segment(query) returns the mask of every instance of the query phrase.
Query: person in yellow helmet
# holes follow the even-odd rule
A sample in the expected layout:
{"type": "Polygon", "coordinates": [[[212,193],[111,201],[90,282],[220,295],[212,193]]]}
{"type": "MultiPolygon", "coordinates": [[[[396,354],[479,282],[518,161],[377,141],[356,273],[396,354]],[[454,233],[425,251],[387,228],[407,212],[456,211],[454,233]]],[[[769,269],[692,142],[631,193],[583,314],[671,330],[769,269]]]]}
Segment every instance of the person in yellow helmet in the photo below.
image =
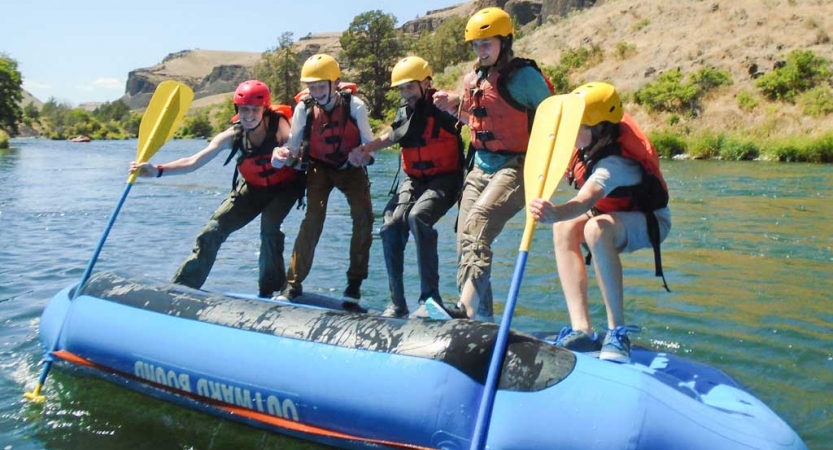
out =
{"type": "Polygon", "coordinates": [[[344,291],[345,309],[358,310],[362,281],[368,277],[369,254],[372,241],[373,214],[370,193],[370,184],[365,166],[372,162],[372,151],[361,162],[349,161],[350,152],[375,138],[370,127],[366,104],[348,90],[342,90],[340,67],[335,59],[325,54],[316,54],[307,59],[302,67],[300,80],[306,84],[308,91],[297,104],[292,118],[290,136],[285,146],[275,149],[271,158],[274,165],[292,164],[299,160],[306,168],[306,212],[296,239],[282,295],[290,300],[303,293],[302,283],[311,271],[315,249],[322,233],[330,194],[335,187],[344,194],[349,205],[352,222],[352,234],[349,253],[350,261],[347,273],[347,286],[344,291]]]}
{"type": "Polygon", "coordinates": [[[655,251],[656,274],[662,276],[659,246],[671,229],[671,215],[668,205],[668,190],[659,167],[659,160],[654,148],[630,116],[624,113],[621,100],[614,87],[608,83],[592,82],[577,88],[572,94],[583,96],[586,105],[576,144],[577,149],[566,178],[579,189],[573,198],[557,206],[546,199],[534,199],[529,207],[533,217],[541,223],[552,223],[557,270],[567,304],[572,325],[562,330],[555,344],[577,352],[598,353],[601,359],[625,363],[630,362],[630,341],[627,333],[637,332],[640,328],[625,323],[623,301],[623,277],[620,253],[651,247],[655,251]],[[589,248],[607,312],[607,333],[603,341],[592,327],[588,309],[588,277],[581,249],[583,243],[589,248]]]}
{"type": "MultiPolygon", "coordinates": [[[[461,189],[463,174],[463,143],[454,116],[434,106],[434,97],[444,95],[432,87],[432,71],[426,60],[416,56],[410,56],[400,60],[392,70],[391,87],[398,89],[402,100],[390,132],[365,145],[367,153],[399,143],[401,150],[401,164],[406,176],[398,190],[394,192],[384,211],[384,223],[380,231],[389,282],[391,302],[382,314],[386,317],[403,317],[409,314],[403,282],[404,253],[409,234],[413,234],[420,280],[420,296],[417,303],[422,304],[430,298],[440,303],[437,239],[438,233],[432,226],[456,203],[461,189]]],[[[362,155],[357,152],[351,156],[361,163],[362,155]]]]}
{"type": "MultiPolygon", "coordinates": [[[[460,290],[460,311],[439,307],[429,301],[426,305],[433,316],[467,317],[474,318],[478,314],[489,319],[493,316],[491,280],[492,243],[510,219],[525,206],[523,182],[523,166],[535,110],[542,101],[552,94],[547,81],[532,61],[515,57],[512,46],[514,30],[510,16],[500,8],[489,7],[476,12],[469,20],[465,29],[465,39],[471,46],[477,58],[473,70],[464,77],[464,90],[461,106],[457,113],[460,121],[467,124],[471,133],[471,166],[463,187],[457,226],[459,263],[457,281],[460,290]]],[[[454,98],[450,95],[445,99],[438,99],[437,107],[451,111],[454,98]]]]}

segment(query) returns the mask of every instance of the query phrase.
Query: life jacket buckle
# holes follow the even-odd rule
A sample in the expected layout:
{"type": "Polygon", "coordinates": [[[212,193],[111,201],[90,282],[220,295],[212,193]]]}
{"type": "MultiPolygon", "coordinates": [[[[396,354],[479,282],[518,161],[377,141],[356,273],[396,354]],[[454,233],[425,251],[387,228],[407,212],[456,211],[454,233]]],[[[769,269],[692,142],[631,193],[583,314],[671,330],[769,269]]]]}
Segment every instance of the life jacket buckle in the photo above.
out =
{"type": "Polygon", "coordinates": [[[492,140],[496,139],[495,138],[494,134],[490,131],[476,131],[475,134],[476,139],[482,142],[486,142],[492,140]]]}
{"type": "Polygon", "coordinates": [[[472,115],[478,118],[481,118],[489,116],[485,107],[476,107],[471,110],[472,111],[472,115]]]}
{"type": "Polygon", "coordinates": [[[326,136],[323,141],[327,144],[333,145],[340,144],[341,142],[341,136],[326,136]]]}

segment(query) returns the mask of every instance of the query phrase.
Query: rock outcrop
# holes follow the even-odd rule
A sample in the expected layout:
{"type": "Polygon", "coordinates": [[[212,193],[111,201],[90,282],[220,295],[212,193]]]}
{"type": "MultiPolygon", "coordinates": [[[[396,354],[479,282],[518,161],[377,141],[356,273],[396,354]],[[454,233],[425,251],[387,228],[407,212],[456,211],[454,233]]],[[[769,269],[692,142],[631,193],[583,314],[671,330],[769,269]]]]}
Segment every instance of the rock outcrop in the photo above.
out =
{"type": "Polygon", "coordinates": [[[194,90],[196,99],[234,90],[237,84],[251,77],[251,69],[260,58],[261,54],[254,52],[233,52],[202,50],[186,50],[167,55],[160,64],[147,68],[137,69],[129,73],[124,96],[120,99],[133,109],[140,109],[146,106],[157,85],[166,79],[173,79],[187,84],[194,90]]]}

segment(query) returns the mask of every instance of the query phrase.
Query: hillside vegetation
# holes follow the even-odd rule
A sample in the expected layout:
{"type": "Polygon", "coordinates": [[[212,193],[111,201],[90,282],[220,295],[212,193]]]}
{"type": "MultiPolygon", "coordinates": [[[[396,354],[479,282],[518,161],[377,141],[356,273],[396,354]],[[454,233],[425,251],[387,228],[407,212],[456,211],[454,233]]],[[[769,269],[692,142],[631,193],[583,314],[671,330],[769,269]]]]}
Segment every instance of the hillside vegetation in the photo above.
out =
{"type": "Polygon", "coordinates": [[[833,102],[830,92],[832,78],[828,72],[814,98],[796,98],[792,100],[769,99],[755,83],[787,61],[794,50],[807,51],[825,60],[828,70],[833,57],[830,33],[833,19],[833,0],[754,0],[710,1],[688,0],[643,0],[639,2],[614,0],[538,27],[525,35],[517,43],[518,53],[538,60],[547,65],[557,65],[564,57],[583,52],[588,56],[582,66],[572,70],[568,78],[574,85],[593,80],[608,80],[627,94],[627,106],[645,127],[654,130],[668,130],[684,136],[706,133],[729,133],[767,139],[825,135],[833,126],[833,102]],[[684,78],[704,69],[713,69],[730,74],[729,83],[709,90],[694,110],[686,112],[656,111],[636,103],[634,94],[667,73],[678,70],[684,78]],[[820,111],[808,110],[807,102],[821,104],[820,111]]]}
{"type": "MultiPolygon", "coordinates": [[[[740,159],[767,159],[833,162],[833,47],[829,34],[833,0],[736,0],[730,1],[668,0],[598,0],[594,6],[537,24],[536,20],[516,29],[515,54],[536,59],[562,94],[587,81],[610,81],[621,91],[627,108],[643,126],[664,156],[740,159]]],[[[359,81],[367,61],[355,65],[342,46],[347,33],[335,32],[305,36],[295,41],[281,37],[282,46],[261,53],[188,50],[168,55],[159,65],[131,71],[123,101],[133,110],[145,105],[157,83],[165,79],[177,79],[193,86],[196,95],[183,136],[205,136],[225,126],[233,110],[228,95],[240,81],[260,74],[270,81],[271,70],[280,70],[278,51],[295,55],[299,64],[312,53],[326,52],[342,60],[345,80],[359,81]]],[[[475,0],[446,8],[401,25],[403,55],[374,55],[378,61],[393,61],[406,54],[420,54],[434,65],[436,86],[460,91],[462,74],[471,68],[470,53],[462,42],[464,23],[473,10],[496,3],[492,0],[475,0]]],[[[398,96],[392,91],[385,98],[387,113],[381,114],[375,104],[374,128],[384,126],[398,96]]],[[[129,135],[134,117],[118,130],[98,126],[98,135],[111,137],[129,135]]],[[[67,131],[49,134],[59,138],[81,130],[68,126],[67,131]]],[[[297,86],[282,86],[285,91],[296,92],[297,86]]],[[[279,91],[272,86],[277,100],[279,91]]]]}

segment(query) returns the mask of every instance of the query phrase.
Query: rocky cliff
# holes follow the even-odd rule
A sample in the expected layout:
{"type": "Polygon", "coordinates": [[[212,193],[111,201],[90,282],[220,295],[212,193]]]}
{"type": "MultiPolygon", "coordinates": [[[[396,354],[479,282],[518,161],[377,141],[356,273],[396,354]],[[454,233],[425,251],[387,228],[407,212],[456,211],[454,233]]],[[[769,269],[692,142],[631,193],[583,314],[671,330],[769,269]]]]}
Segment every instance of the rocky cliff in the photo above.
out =
{"type": "Polygon", "coordinates": [[[124,95],[121,99],[132,108],[144,108],[159,83],[167,79],[174,79],[185,83],[193,88],[197,99],[224,92],[233,91],[237,84],[251,77],[251,68],[260,58],[261,54],[254,52],[236,52],[201,50],[186,50],[166,56],[161,63],[151,67],[134,70],[129,73],[124,95]]]}
{"type": "MultiPolygon", "coordinates": [[[[157,85],[163,80],[172,79],[184,82],[195,90],[195,100],[204,99],[200,104],[205,105],[222,101],[223,97],[216,95],[233,91],[237,84],[251,77],[254,64],[259,60],[261,53],[251,52],[229,52],[205,50],[185,50],[168,55],[157,65],[132,71],[128,75],[124,95],[121,99],[133,109],[140,109],[146,105],[157,85]]],[[[564,16],[574,10],[591,6],[596,2],[592,0],[473,0],[436,10],[427,11],[425,15],[404,23],[400,28],[407,33],[417,33],[435,30],[446,18],[458,16],[467,17],[481,8],[492,6],[504,8],[522,25],[543,23],[552,15],[564,16]]],[[[327,53],[337,55],[341,49],[339,41],[342,32],[310,34],[301,38],[295,44],[295,50],[302,60],[315,53],[327,53]]]]}

